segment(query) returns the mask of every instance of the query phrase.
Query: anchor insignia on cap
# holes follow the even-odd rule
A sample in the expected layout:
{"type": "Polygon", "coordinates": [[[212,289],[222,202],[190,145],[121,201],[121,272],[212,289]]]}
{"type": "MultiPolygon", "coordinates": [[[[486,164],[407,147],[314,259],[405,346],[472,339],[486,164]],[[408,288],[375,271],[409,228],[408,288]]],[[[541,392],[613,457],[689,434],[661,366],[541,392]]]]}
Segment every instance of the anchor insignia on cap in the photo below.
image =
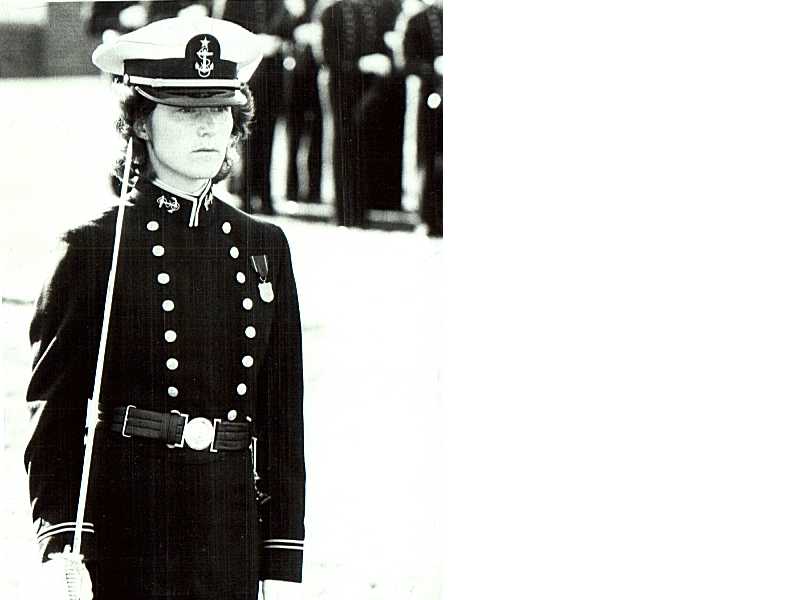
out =
{"type": "Polygon", "coordinates": [[[176,198],[172,198],[168,199],[162,195],[157,199],[157,203],[160,209],[166,206],[168,213],[174,213],[180,209],[180,205],[176,198]]]}
{"type": "Polygon", "coordinates": [[[197,71],[199,76],[202,78],[206,78],[210,75],[214,68],[214,63],[208,58],[214,55],[214,53],[209,51],[209,45],[210,41],[206,36],[200,41],[202,46],[196,54],[200,59],[200,63],[195,62],[194,67],[197,71]]]}

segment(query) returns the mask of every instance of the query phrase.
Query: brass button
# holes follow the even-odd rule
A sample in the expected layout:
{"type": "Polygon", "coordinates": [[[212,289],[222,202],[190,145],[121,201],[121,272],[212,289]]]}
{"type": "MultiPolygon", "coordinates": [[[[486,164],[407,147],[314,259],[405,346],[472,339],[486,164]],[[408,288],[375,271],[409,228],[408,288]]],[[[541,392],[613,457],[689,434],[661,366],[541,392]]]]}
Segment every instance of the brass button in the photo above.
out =
{"type": "Polygon", "coordinates": [[[156,245],[152,248],[152,252],[156,257],[160,257],[164,255],[165,251],[164,247],[160,245],[156,245]]]}
{"type": "Polygon", "coordinates": [[[169,330],[165,331],[164,336],[165,340],[169,343],[171,343],[175,341],[177,337],[177,333],[173,330],[169,330]]]}
{"type": "Polygon", "coordinates": [[[244,383],[240,383],[237,387],[237,391],[238,395],[242,396],[245,395],[246,391],[247,391],[247,387],[244,383]]]}
{"type": "Polygon", "coordinates": [[[232,421],[236,419],[237,415],[237,411],[232,409],[232,410],[229,411],[227,415],[228,420],[232,421]]]}
{"type": "Polygon", "coordinates": [[[173,358],[169,358],[166,362],[166,365],[169,370],[173,370],[173,371],[177,369],[179,364],[177,359],[173,358]]]}
{"type": "Polygon", "coordinates": [[[252,326],[248,326],[245,330],[245,333],[246,337],[251,338],[251,339],[255,337],[256,333],[256,329],[252,326]]]}
{"type": "Polygon", "coordinates": [[[167,391],[169,396],[174,398],[178,396],[179,392],[177,388],[173,386],[170,386],[167,391]]]}
{"type": "Polygon", "coordinates": [[[245,355],[242,359],[242,363],[246,368],[250,368],[254,364],[254,360],[252,356],[248,355],[245,355]]]}
{"type": "Polygon", "coordinates": [[[149,231],[153,232],[158,230],[159,228],[159,223],[155,221],[149,221],[146,226],[149,231]]]}
{"type": "Polygon", "coordinates": [[[170,278],[169,274],[163,272],[158,274],[157,279],[160,284],[164,285],[170,282],[170,278]]]}
{"type": "Polygon", "coordinates": [[[245,298],[242,304],[244,309],[249,310],[251,310],[253,306],[253,300],[249,298],[245,298]]]}
{"type": "Polygon", "coordinates": [[[222,230],[225,234],[229,234],[231,230],[231,224],[227,221],[222,224],[221,228],[222,230]]]}
{"type": "Polygon", "coordinates": [[[235,259],[239,257],[239,250],[236,246],[232,246],[234,247],[231,247],[229,252],[231,257],[235,259]]]}
{"type": "Polygon", "coordinates": [[[237,272],[236,276],[236,280],[241,284],[244,284],[246,280],[246,275],[242,272],[237,272]]]}
{"type": "Polygon", "coordinates": [[[162,307],[165,312],[170,312],[175,309],[174,308],[175,306],[173,301],[169,299],[163,301],[162,306],[162,307]]]}

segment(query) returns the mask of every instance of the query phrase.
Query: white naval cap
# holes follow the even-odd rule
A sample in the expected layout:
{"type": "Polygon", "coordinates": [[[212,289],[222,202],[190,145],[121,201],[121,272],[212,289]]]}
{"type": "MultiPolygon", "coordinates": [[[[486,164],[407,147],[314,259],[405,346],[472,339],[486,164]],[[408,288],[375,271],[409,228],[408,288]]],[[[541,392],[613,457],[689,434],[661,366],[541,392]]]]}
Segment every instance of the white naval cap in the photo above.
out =
{"type": "Polygon", "coordinates": [[[154,102],[176,106],[237,106],[246,104],[247,98],[241,90],[256,69],[262,57],[262,46],[257,36],[233,22],[207,17],[177,17],[157,21],[101,45],[92,53],[92,61],[100,69],[111,74],[154,102]]]}

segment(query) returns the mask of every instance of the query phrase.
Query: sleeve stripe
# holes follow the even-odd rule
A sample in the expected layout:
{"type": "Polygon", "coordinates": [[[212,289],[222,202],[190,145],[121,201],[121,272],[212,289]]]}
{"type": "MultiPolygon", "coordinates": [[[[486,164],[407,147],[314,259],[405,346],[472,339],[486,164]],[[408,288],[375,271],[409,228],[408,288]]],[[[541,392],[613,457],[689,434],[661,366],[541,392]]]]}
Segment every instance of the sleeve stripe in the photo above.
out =
{"type": "MultiPolygon", "coordinates": [[[[74,527],[77,523],[73,521],[74,522],[63,522],[46,526],[41,529],[38,533],[40,535],[52,529],[61,528],[66,526],[70,526],[74,527]]],[[[93,523],[89,522],[84,522],[83,525],[84,528],[92,528],[94,527],[93,523]]]]}
{"type": "MultiPolygon", "coordinates": [[[[48,527],[40,532],[37,536],[37,543],[55,535],[68,532],[74,532],[76,528],[74,522],[72,523],[64,523],[48,527]]],[[[93,524],[89,523],[85,523],[81,531],[88,533],[95,533],[93,524]]]]}
{"type": "MultiPolygon", "coordinates": [[[[73,527],[65,527],[49,531],[45,533],[37,535],[37,542],[56,535],[68,532],[74,532],[76,527],[72,526],[73,527]]],[[[95,530],[92,528],[83,528],[82,531],[86,533],[95,533],[95,530]]]]}
{"type": "Polygon", "coordinates": [[[296,544],[303,545],[305,540],[287,539],[269,538],[271,539],[264,540],[264,543],[268,543],[272,542],[290,544],[296,544]]]}
{"type": "Polygon", "coordinates": [[[270,549],[288,549],[292,550],[303,551],[303,547],[285,545],[273,544],[265,544],[265,548],[270,549]]]}

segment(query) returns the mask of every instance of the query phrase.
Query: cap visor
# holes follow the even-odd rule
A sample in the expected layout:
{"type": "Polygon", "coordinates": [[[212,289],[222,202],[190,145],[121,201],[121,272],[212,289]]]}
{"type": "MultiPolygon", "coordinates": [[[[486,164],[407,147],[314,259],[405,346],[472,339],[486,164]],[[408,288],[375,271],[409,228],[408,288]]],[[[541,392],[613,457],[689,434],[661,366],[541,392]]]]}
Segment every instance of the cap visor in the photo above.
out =
{"type": "Polygon", "coordinates": [[[223,90],[219,91],[207,90],[199,92],[195,89],[168,90],[160,89],[156,92],[152,89],[145,90],[140,86],[134,86],[135,91],[144,97],[156,103],[179,107],[207,107],[230,106],[243,106],[247,104],[247,98],[244,93],[239,90],[223,90]]]}

